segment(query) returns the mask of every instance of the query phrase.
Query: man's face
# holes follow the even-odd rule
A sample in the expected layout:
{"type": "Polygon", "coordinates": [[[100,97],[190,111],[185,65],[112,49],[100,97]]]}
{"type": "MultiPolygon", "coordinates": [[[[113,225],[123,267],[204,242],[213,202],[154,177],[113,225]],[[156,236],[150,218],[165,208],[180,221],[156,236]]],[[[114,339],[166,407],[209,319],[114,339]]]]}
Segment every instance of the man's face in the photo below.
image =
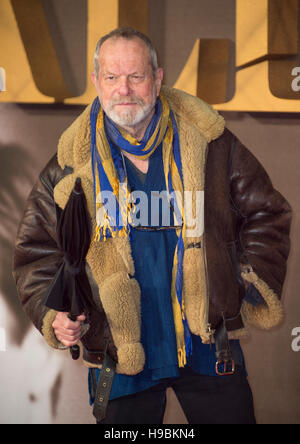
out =
{"type": "Polygon", "coordinates": [[[161,68],[158,69],[156,78],[154,78],[152,67],[150,63],[150,57],[148,48],[144,42],[138,38],[130,40],[122,38],[111,38],[104,42],[99,52],[99,67],[98,80],[93,73],[92,79],[97,91],[102,106],[107,115],[118,125],[126,129],[131,128],[147,126],[154,112],[155,103],[160,91],[163,73],[161,68]]]}

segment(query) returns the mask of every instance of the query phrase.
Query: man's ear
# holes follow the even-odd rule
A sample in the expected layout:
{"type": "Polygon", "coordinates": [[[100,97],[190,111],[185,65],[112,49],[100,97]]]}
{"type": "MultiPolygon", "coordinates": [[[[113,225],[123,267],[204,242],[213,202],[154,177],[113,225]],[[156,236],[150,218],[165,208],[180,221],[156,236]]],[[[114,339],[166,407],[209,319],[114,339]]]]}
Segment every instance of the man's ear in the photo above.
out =
{"type": "Polygon", "coordinates": [[[160,90],[161,88],[164,75],[164,73],[163,68],[158,68],[157,70],[155,82],[157,91],[157,96],[159,96],[160,90]]]}

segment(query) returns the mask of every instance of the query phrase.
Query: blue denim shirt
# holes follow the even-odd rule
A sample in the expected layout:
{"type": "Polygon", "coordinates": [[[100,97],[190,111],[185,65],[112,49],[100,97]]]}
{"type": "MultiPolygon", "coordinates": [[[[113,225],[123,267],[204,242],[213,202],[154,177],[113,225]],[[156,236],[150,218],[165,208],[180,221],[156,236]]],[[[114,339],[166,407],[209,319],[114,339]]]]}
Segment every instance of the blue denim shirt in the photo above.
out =
{"type": "MultiPolygon", "coordinates": [[[[132,227],[131,236],[132,255],[135,267],[135,276],[141,288],[141,342],[144,348],[146,359],[144,370],[135,376],[130,376],[116,373],[114,379],[110,396],[110,400],[123,396],[139,392],[161,382],[163,378],[179,377],[178,359],[176,339],[171,298],[171,283],[174,253],[178,239],[174,228],[154,231],[142,231],[132,227]]],[[[151,211],[158,211],[158,220],[161,225],[161,204],[155,210],[151,205],[151,191],[161,192],[166,189],[162,158],[162,149],[160,145],[150,158],[149,167],[145,180],[141,182],[141,176],[137,174],[133,165],[128,159],[125,160],[129,186],[131,191],[138,190],[143,191],[147,194],[149,207],[148,215],[150,224],[151,211]]],[[[192,354],[187,360],[187,365],[200,374],[216,376],[215,367],[216,360],[215,355],[215,346],[203,344],[199,336],[192,335],[192,354]]],[[[244,359],[242,350],[238,341],[230,341],[234,359],[237,364],[244,366],[244,359]]],[[[96,370],[96,378],[100,376],[100,370],[96,370]]],[[[174,218],[170,213],[171,226],[174,218]]],[[[93,403],[92,396],[90,400],[93,403]]]]}

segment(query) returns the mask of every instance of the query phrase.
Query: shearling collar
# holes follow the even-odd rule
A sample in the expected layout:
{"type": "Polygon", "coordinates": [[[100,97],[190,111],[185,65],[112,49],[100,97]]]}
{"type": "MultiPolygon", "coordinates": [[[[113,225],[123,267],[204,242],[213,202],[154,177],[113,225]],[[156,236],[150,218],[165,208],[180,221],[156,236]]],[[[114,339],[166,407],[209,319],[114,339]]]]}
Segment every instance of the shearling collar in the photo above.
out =
{"type": "MultiPolygon", "coordinates": [[[[145,358],[141,341],[140,287],[136,279],[129,277],[135,275],[134,266],[129,238],[117,236],[104,242],[92,241],[87,256],[87,260],[99,289],[99,296],[108,320],[118,356],[117,372],[134,375],[143,369],[145,358]]],[[[221,135],[224,130],[224,119],[210,106],[199,99],[180,91],[164,87],[163,92],[176,118],[180,144],[184,190],[192,193],[192,207],[196,210],[196,201],[200,195],[199,212],[195,212],[197,219],[196,226],[201,229],[188,238],[190,242],[202,242],[204,226],[204,191],[206,156],[208,143],[221,135]]],[[[93,178],[91,165],[90,142],[90,105],[64,133],[59,141],[58,154],[58,161],[61,167],[69,166],[73,168],[73,173],[66,176],[57,184],[54,190],[55,201],[61,208],[65,207],[77,176],[81,178],[94,231],[96,227],[93,178]]],[[[207,341],[207,299],[204,249],[189,248],[184,256],[183,274],[190,278],[184,279],[183,297],[186,302],[186,315],[191,332],[201,336],[203,341],[207,341]]],[[[172,275],[172,298],[176,296],[174,291],[176,263],[172,275]]]]}
{"type": "MultiPolygon", "coordinates": [[[[162,91],[175,115],[179,117],[200,132],[207,142],[217,139],[224,132],[225,123],[223,117],[207,103],[198,98],[179,90],[163,86],[162,91]]],[[[84,111],[62,135],[59,142],[58,149],[58,161],[61,168],[74,165],[74,162],[78,166],[82,165],[87,162],[90,156],[90,141],[91,135],[89,121],[91,105],[89,105],[84,111]]]]}

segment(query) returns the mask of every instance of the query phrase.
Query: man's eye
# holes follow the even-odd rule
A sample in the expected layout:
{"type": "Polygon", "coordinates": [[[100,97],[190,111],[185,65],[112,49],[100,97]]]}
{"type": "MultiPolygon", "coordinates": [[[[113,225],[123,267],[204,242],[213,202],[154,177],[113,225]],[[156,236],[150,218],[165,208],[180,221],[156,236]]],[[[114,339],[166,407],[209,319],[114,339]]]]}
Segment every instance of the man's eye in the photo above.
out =
{"type": "Polygon", "coordinates": [[[131,81],[136,82],[141,82],[144,78],[143,76],[139,75],[134,75],[130,76],[131,81]]]}

